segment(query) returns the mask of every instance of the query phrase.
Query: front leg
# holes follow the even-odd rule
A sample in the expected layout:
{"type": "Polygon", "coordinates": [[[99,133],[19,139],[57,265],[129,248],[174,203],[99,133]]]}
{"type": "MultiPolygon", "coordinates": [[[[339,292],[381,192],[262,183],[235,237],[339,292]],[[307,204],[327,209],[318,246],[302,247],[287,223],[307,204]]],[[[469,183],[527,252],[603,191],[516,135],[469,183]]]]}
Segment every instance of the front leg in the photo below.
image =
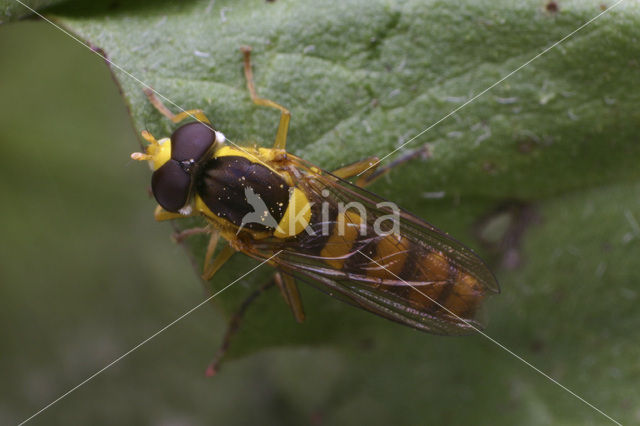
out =
{"type": "Polygon", "coordinates": [[[204,113],[201,109],[195,109],[183,111],[177,114],[175,114],[166,107],[162,101],[158,98],[153,90],[149,88],[143,90],[149,101],[153,106],[159,112],[174,123],[178,123],[189,117],[192,117],[199,121],[210,125],[211,123],[204,113]]]}
{"type": "Polygon", "coordinates": [[[215,231],[210,240],[204,262],[204,268],[202,276],[202,280],[209,281],[217,272],[237,251],[231,245],[225,245],[215,258],[213,256],[219,237],[219,233],[215,231]]]}
{"type": "Polygon", "coordinates": [[[187,238],[193,235],[207,234],[211,234],[212,232],[209,225],[202,227],[197,227],[185,229],[179,232],[175,232],[172,236],[172,238],[176,243],[180,243],[187,238]]]}
{"type": "Polygon", "coordinates": [[[164,221],[190,217],[197,216],[199,213],[193,210],[187,213],[178,213],[170,212],[164,209],[158,204],[154,212],[154,217],[156,221],[164,221]]]}
{"type": "Polygon", "coordinates": [[[247,87],[250,93],[251,98],[254,103],[258,105],[275,108],[281,111],[281,116],[273,149],[285,150],[289,124],[291,115],[289,110],[273,101],[258,96],[254,85],[250,56],[251,52],[251,48],[247,46],[240,47],[244,55],[244,72],[247,83],[247,87]]]}

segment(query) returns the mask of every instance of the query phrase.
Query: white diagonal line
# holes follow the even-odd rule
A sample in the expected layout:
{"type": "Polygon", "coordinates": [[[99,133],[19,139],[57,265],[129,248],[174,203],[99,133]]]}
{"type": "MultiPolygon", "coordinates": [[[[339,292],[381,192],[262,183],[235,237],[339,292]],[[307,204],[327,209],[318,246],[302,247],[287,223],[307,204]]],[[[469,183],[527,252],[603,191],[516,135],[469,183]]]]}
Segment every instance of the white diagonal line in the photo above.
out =
{"type": "Polygon", "coordinates": [[[505,76],[488,87],[481,92],[450,112],[398,147],[372,164],[366,169],[358,174],[357,176],[361,175],[371,168],[375,166],[388,157],[403,148],[410,143],[430,130],[434,127],[477,99],[493,88],[501,83],[519,71],[569,38],[623,2],[625,0],[619,0],[611,6],[610,6],[588,21],[561,39],[557,41],[509,73],[505,76]]]}
{"type": "MultiPolygon", "coordinates": [[[[179,317],[120,356],[48,404],[20,423],[19,425],[25,424],[87,383],[112,366],[117,363],[166,330],[208,302],[234,284],[279,254],[281,250],[240,277],[183,314],[179,317]]],[[[119,65],[84,43],[79,39],[69,32],[21,1],[15,0],[15,1],[83,46],[106,61],[112,66],[120,71],[167,102],[183,112],[186,112],[186,110],[129,72],[119,65]]],[[[255,159],[258,163],[264,163],[261,159],[239,146],[229,139],[225,138],[228,142],[255,159]]],[[[203,122],[193,115],[187,112],[187,115],[209,128],[210,130],[215,131],[208,123],[203,122]]]]}
{"type": "MultiPolygon", "coordinates": [[[[98,56],[106,61],[112,66],[120,71],[141,85],[151,91],[156,95],[186,114],[190,117],[202,124],[215,133],[215,129],[209,124],[202,121],[168,98],[143,81],[138,78],[134,75],[105,56],[101,55],[97,50],[93,49],[69,32],[19,0],[14,0],[17,2],[71,38],[98,56]]],[[[266,165],[263,160],[259,158],[244,148],[236,144],[225,136],[225,140],[238,149],[253,158],[259,163],[266,165]]]]}
{"type": "Polygon", "coordinates": [[[481,335],[514,357],[569,393],[617,425],[622,425],[620,423],[568,388],[560,383],[555,379],[547,374],[524,359],[502,344],[497,341],[475,326],[469,321],[460,317],[446,307],[424,293],[416,287],[408,283],[379,263],[358,249],[358,252],[371,261],[388,272],[407,285],[452,315],[472,328],[481,335]]]}
{"type": "Polygon", "coordinates": [[[223,288],[207,298],[156,332],[142,341],[126,352],[72,388],[21,422],[19,426],[23,425],[31,420],[52,406],[66,397],[73,392],[93,379],[97,376],[135,351],[145,344],[177,323],[211,300],[231,286],[239,281],[281,253],[282,249],[256,266],[223,288]]]}
{"type": "MultiPolygon", "coordinates": [[[[234,284],[279,254],[279,251],[240,277],[194,307],[105,366],[20,423],[22,425],[28,422],[76,390],[157,336],[202,306],[234,284]]],[[[358,176],[365,172],[416,139],[478,98],[566,40],[623,2],[623,0],[618,1],[594,17],[517,68],[431,125],[391,152],[380,159],[362,172],[358,176]]],[[[424,296],[462,321],[466,323],[477,332],[525,364],[616,424],[621,425],[617,421],[524,359],[467,321],[461,318],[451,311],[393,273],[365,254],[359,251],[364,256],[377,264],[424,296]]],[[[105,60],[111,65],[181,111],[186,113],[186,110],[133,75],[120,66],[85,44],[79,39],[35,10],[19,0],[14,0],[91,51],[105,60]]],[[[194,116],[188,113],[188,115],[213,130],[208,124],[201,121],[194,116]]],[[[246,152],[243,148],[237,145],[233,141],[226,139],[235,147],[246,152]]],[[[262,162],[249,152],[246,153],[262,162]]]]}

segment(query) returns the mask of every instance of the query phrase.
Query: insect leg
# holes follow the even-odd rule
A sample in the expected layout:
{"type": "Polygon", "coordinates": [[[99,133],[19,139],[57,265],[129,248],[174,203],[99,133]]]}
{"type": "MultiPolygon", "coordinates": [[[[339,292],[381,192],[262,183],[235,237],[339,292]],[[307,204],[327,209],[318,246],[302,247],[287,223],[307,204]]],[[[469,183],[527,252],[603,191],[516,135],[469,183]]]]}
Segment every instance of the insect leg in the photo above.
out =
{"type": "Polygon", "coordinates": [[[213,258],[213,254],[217,245],[219,238],[219,232],[213,232],[207,250],[204,263],[204,270],[201,278],[206,281],[210,280],[221,267],[230,259],[232,255],[236,253],[235,249],[228,245],[225,246],[215,258],[213,258]]]}
{"type": "Polygon", "coordinates": [[[191,211],[193,212],[189,214],[183,214],[170,212],[165,210],[159,204],[154,211],[154,217],[156,221],[161,221],[172,220],[182,218],[191,217],[199,214],[195,211],[191,211]]]}
{"type": "Polygon", "coordinates": [[[274,285],[274,280],[269,280],[249,295],[242,303],[239,308],[231,318],[222,343],[212,361],[207,368],[205,376],[210,377],[214,375],[219,371],[219,367],[222,359],[228,350],[231,341],[237,332],[241,322],[247,309],[253,301],[255,301],[260,294],[274,285]]]}
{"type": "Polygon", "coordinates": [[[291,114],[288,109],[268,99],[260,98],[257,94],[254,84],[250,57],[251,49],[249,46],[244,46],[240,48],[244,55],[244,72],[247,83],[247,87],[250,93],[251,98],[254,103],[258,105],[275,108],[281,111],[281,116],[273,149],[285,150],[289,123],[291,114]]]}
{"type": "Polygon", "coordinates": [[[210,264],[216,249],[220,236],[219,232],[216,230],[212,230],[211,235],[207,248],[204,261],[205,269],[210,264]]]}
{"type": "Polygon", "coordinates": [[[388,173],[393,169],[415,158],[420,157],[427,159],[431,156],[428,145],[419,148],[402,155],[383,167],[379,167],[379,161],[377,157],[370,157],[364,160],[339,168],[331,173],[342,179],[348,179],[357,175],[360,175],[355,184],[360,187],[365,187],[388,173]]]}
{"type": "Polygon", "coordinates": [[[144,92],[150,102],[156,109],[156,110],[176,124],[187,118],[192,117],[203,123],[212,124],[201,109],[196,109],[188,110],[175,114],[169,110],[150,88],[145,88],[144,92]]]}
{"type": "Polygon", "coordinates": [[[367,180],[375,171],[379,164],[379,158],[374,156],[343,167],[333,171],[332,174],[342,179],[348,179],[357,175],[363,173],[361,177],[355,181],[356,186],[364,187],[373,181],[367,180]]]}
{"type": "Polygon", "coordinates": [[[424,146],[408,152],[398,157],[383,167],[377,168],[378,164],[365,172],[358,180],[356,184],[364,179],[364,184],[358,186],[365,186],[373,182],[379,178],[385,175],[395,168],[416,158],[420,158],[427,159],[431,157],[431,153],[429,149],[429,145],[424,145],[424,146]]]}
{"type": "Polygon", "coordinates": [[[190,236],[195,235],[211,233],[211,230],[209,226],[203,227],[196,227],[183,230],[179,232],[175,232],[172,236],[173,240],[178,243],[182,241],[190,236]]]}
{"type": "Polygon", "coordinates": [[[297,322],[302,323],[305,317],[301,299],[295,279],[291,276],[287,274],[283,274],[279,272],[274,275],[274,280],[287,304],[290,308],[297,322]]]}
{"type": "MultiPolygon", "coordinates": [[[[174,235],[173,238],[178,242],[187,237],[194,234],[211,233],[211,237],[207,249],[205,257],[202,278],[207,281],[211,279],[220,268],[236,251],[232,246],[225,246],[215,258],[213,258],[220,236],[218,230],[213,230],[208,226],[200,228],[192,228],[184,230],[174,235]]],[[[171,220],[199,215],[196,211],[186,215],[166,211],[161,206],[157,206],[154,216],[157,221],[162,221],[171,220]]]]}

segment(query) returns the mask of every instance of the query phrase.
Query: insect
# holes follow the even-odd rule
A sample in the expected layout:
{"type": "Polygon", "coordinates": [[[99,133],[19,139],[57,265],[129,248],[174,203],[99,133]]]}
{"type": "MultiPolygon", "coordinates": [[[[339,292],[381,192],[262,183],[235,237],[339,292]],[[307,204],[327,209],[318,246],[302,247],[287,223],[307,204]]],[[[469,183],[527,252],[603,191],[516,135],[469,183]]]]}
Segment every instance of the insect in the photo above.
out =
{"type": "Polygon", "coordinates": [[[208,281],[234,253],[241,252],[260,261],[267,261],[277,269],[273,280],[256,290],[233,317],[222,346],[207,371],[208,376],[214,374],[247,307],[256,296],[270,286],[277,285],[297,321],[303,322],[304,313],[296,282],[303,281],[316,285],[334,297],[393,321],[430,333],[450,335],[464,334],[480,327],[479,308],[486,297],[500,291],[495,277],[479,257],[463,245],[426,222],[367,191],[363,188],[391,168],[376,169],[376,157],[349,165],[329,173],[285,151],[290,114],[286,108],[270,100],[258,97],[254,86],[249,48],[244,46],[244,71],[248,89],[254,104],[280,109],[281,115],[274,146],[270,148],[254,147],[241,148],[230,144],[221,132],[214,129],[202,110],[190,110],[174,115],[148,90],[144,91],[157,110],[176,124],[192,116],[199,120],[179,126],[169,138],[157,140],[145,130],[141,135],[149,143],[144,153],[132,153],[132,159],[149,161],[152,171],[152,192],[159,205],[155,211],[155,219],[161,221],[196,216],[203,216],[208,226],[182,231],[177,238],[199,233],[211,234],[204,262],[203,278],[208,281]],[[227,243],[221,250],[215,250],[222,238],[227,243]],[[345,180],[359,175],[354,185],[345,180]]]}

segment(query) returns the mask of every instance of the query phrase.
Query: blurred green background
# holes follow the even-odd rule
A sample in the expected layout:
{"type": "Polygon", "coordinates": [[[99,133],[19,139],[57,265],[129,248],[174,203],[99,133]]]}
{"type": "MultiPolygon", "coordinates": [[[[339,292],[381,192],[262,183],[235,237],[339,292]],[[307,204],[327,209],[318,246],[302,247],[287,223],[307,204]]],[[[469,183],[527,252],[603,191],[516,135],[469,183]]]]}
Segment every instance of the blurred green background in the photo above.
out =
{"type": "MultiPolygon", "coordinates": [[[[123,102],[107,67],[98,57],[46,23],[27,22],[0,26],[0,131],[2,214],[2,243],[0,247],[0,378],[0,424],[12,424],[25,418],[201,301],[205,295],[184,250],[170,242],[171,226],[152,221],[153,204],[146,193],[150,171],[128,158],[139,144],[123,102]]],[[[213,380],[204,378],[204,370],[219,343],[224,322],[210,306],[205,306],[32,422],[36,424],[113,424],[118,418],[126,424],[197,424],[207,419],[244,422],[285,419],[299,408],[290,407],[285,394],[296,389],[283,389],[281,373],[304,366],[318,373],[334,363],[336,355],[329,351],[298,351],[263,354],[225,366],[226,373],[213,380]]]]}
{"type": "MultiPolygon", "coordinates": [[[[0,182],[3,198],[0,256],[0,424],[20,422],[200,302],[205,295],[185,251],[170,242],[171,226],[152,221],[153,204],[146,191],[150,172],[128,158],[139,144],[122,98],[104,62],[47,23],[25,22],[0,26],[0,182]]],[[[328,301],[338,318],[374,324],[361,335],[342,337],[342,344],[271,349],[229,362],[215,379],[204,378],[204,370],[221,339],[226,321],[213,308],[204,306],[37,417],[32,424],[363,424],[409,424],[438,423],[467,424],[608,424],[602,416],[479,335],[452,339],[423,334],[328,301]]],[[[638,295],[640,244],[640,188],[635,170],[612,173],[613,178],[586,177],[589,185],[536,200],[534,225],[527,231],[520,254],[524,264],[515,270],[499,269],[499,254],[493,259],[503,291],[490,305],[490,335],[615,418],[627,423],[640,421],[640,361],[638,295]]],[[[446,197],[423,207],[436,224],[464,222],[452,233],[474,243],[467,223],[504,201],[465,199],[460,213],[457,200],[446,197]]],[[[311,314],[305,330],[321,335],[323,316],[311,314]]],[[[384,194],[392,195],[400,176],[379,186],[384,194]]],[[[269,329],[269,320],[253,329],[254,335],[269,329]]],[[[412,174],[425,166],[413,165],[412,174]]],[[[316,296],[305,288],[302,295],[316,296]]]]}

